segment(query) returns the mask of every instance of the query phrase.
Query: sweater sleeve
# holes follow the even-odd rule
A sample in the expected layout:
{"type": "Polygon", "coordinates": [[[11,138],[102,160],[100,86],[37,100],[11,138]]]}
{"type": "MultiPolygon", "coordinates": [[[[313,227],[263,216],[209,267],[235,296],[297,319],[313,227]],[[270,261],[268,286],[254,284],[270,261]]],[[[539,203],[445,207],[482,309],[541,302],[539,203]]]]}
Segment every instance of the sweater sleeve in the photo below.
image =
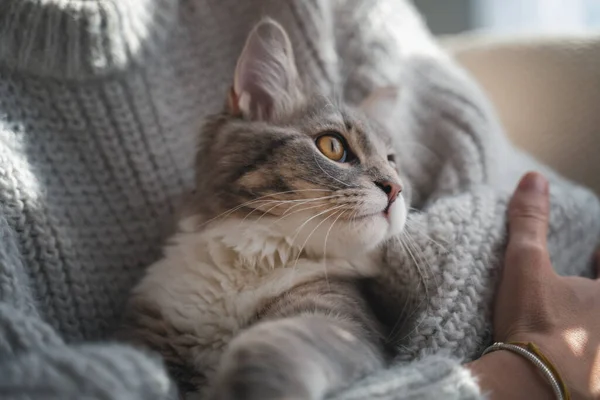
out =
{"type": "MultiPolygon", "coordinates": [[[[0,235],[1,239],[0,259],[0,397],[4,399],[78,399],[82,398],[102,400],[117,399],[146,400],[175,398],[175,389],[167,377],[159,360],[124,346],[113,344],[67,346],[60,338],[36,313],[33,301],[29,293],[23,261],[18,254],[16,241],[5,218],[0,214],[0,235]]],[[[479,389],[473,376],[455,360],[437,356],[431,356],[413,364],[397,366],[368,377],[332,398],[336,400],[381,399],[436,399],[441,397],[449,399],[480,399],[479,389]]]]}
{"type": "MultiPolygon", "coordinates": [[[[357,104],[375,88],[390,85],[398,86],[402,91],[404,83],[402,78],[408,75],[415,64],[432,64],[444,70],[443,76],[450,76],[460,86],[466,83],[465,91],[470,91],[468,82],[462,82],[463,77],[460,70],[455,69],[448,57],[438,48],[418,14],[409,2],[393,0],[334,1],[336,47],[339,63],[338,67],[344,96],[349,102],[357,104]]],[[[418,361],[397,365],[357,382],[352,387],[332,397],[336,400],[372,399],[376,400],[427,399],[483,399],[476,378],[457,359],[440,355],[429,355],[418,361]]]]}
{"type": "MultiPolygon", "coordinates": [[[[45,319],[40,306],[43,302],[58,301],[67,297],[69,293],[48,294],[49,288],[38,282],[40,277],[54,272],[43,270],[35,258],[45,256],[29,238],[40,237],[39,227],[25,217],[32,207],[21,197],[13,194],[25,184],[16,177],[28,170],[14,161],[21,155],[11,147],[15,143],[3,140],[0,152],[0,399],[136,399],[159,400],[176,397],[174,387],[169,380],[159,359],[122,345],[112,344],[66,344],[56,330],[45,319]]],[[[60,1],[30,2],[7,0],[0,7],[0,63],[2,68],[23,71],[33,76],[78,79],[96,78],[125,68],[134,63],[142,63],[144,59],[158,50],[177,17],[178,1],[152,0],[141,2],[64,2],[60,1]]],[[[4,126],[0,126],[2,139],[6,139],[4,126]]]]}
{"type": "Polygon", "coordinates": [[[58,0],[49,0],[41,2],[25,2],[18,0],[3,0],[0,10],[0,65],[39,76],[47,76],[55,78],[82,79],[95,78],[116,72],[133,64],[142,64],[148,56],[159,51],[169,31],[177,20],[178,1],[167,0],[122,1],[112,2],[101,1],[69,2],[58,0]]]}
{"type": "Polygon", "coordinates": [[[337,394],[331,400],[359,400],[363,399],[382,400],[432,400],[443,399],[468,400],[483,399],[476,379],[469,370],[462,366],[457,360],[447,357],[431,355],[411,364],[403,365],[398,365],[357,382],[351,387],[337,394]]]}
{"type": "MultiPolygon", "coordinates": [[[[424,215],[437,219],[429,207],[434,204],[443,211],[437,220],[451,223],[450,232],[458,233],[456,219],[451,217],[449,211],[463,209],[491,213],[477,221],[491,223],[496,241],[482,235],[479,243],[494,246],[484,251],[484,246],[475,247],[471,255],[480,260],[480,280],[477,289],[468,288],[473,296],[473,314],[448,310],[447,320],[434,311],[428,317],[435,329],[427,330],[426,323],[420,324],[422,341],[417,342],[420,354],[444,347],[430,345],[448,337],[441,334],[449,325],[440,325],[441,320],[473,324],[475,318],[483,326],[489,322],[485,309],[493,295],[489,289],[494,284],[492,267],[499,262],[505,229],[500,218],[505,209],[505,201],[520,175],[528,169],[542,170],[556,184],[552,194],[558,197],[552,209],[552,221],[570,221],[562,225],[555,222],[552,227],[561,226],[560,240],[551,227],[550,244],[555,253],[560,249],[562,254],[553,254],[554,265],[560,272],[581,273],[572,266],[582,267],[597,237],[598,225],[581,216],[587,210],[597,216],[598,203],[592,194],[573,186],[545,167],[524,155],[519,155],[508,141],[488,100],[473,80],[447,55],[440,49],[409,2],[394,0],[342,0],[335,2],[336,50],[340,64],[344,97],[351,103],[358,104],[375,88],[391,85],[398,87],[402,103],[393,116],[394,133],[397,137],[400,168],[413,186],[413,207],[429,210],[424,215]],[[466,194],[457,207],[451,199],[460,194],[466,194]],[[472,208],[464,206],[470,196],[477,201],[472,208]],[[489,196],[477,192],[480,187],[491,188],[489,196]],[[577,201],[569,201],[567,192],[573,193],[577,201]]],[[[415,362],[395,366],[390,369],[371,376],[338,395],[335,399],[462,399],[483,398],[474,376],[454,358],[429,355],[415,362]]],[[[468,358],[479,354],[478,348],[484,344],[473,334],[470,338],[475,345],[466,346],[466,333],[459,330],[463,338],[453,337],[455,346],[468,348],[468,358]]],[[[444,270],[430,273],[451,276],[463,265],[472,265],[472,258],[465,262],[441,264],[438,258],[432,262],[444,270]]],[[[440,293],[460,292],[463,288],[449,283],[440,293]]],[[[435,254],[435,246],[433,253],[423,249],[423,254],[435,254]]],[[[464,222],[472,226],[474,218],[464,222]]],[[[478,233],[477,229],[466,229],[472,233],[478,233]]],[[[434,222],[427,226],[443,226],[434,222]]]]}
{"type": "Polygon", "coordinates": [[[66,345],[53,329],[45,323],[37,312],[28,281],[26,266],[19,254],[16,236],[4,216],[0,214],[0,398],[5,399],[95,399],[100,400],[125,399],[154,400],[175,398],[175,389],[169,380],[159,360],[122,345],[110,344],[100,345],[90,344],[74,346],[66,345]]]}
{"type": "Polygon", "coordinates": [[[359,103],[375,88],[391,85],[404,89],[403,72],[410,67],[408,61],[422,59],[434,59],[438,62],[449,59],[447,55],[442,51],[430,33],[420,15],[409,1],[395,0],[335,0],[332,14],[335,15],[335,42],[340,80],[345,99],[352,103],[359,103]]]}

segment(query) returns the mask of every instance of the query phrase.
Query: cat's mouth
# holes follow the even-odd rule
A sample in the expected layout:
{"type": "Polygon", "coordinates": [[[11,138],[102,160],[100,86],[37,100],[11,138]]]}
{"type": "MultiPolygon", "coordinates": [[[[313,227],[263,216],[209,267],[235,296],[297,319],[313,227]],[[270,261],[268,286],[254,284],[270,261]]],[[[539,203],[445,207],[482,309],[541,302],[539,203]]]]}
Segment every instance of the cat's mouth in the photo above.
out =
{"type": "Polygon", "coordinates": [[[375,217],[381,215],[385,216],[384,215],[383,211],[379,212],[371,213],[352,217],[352,220],[355,221],[359,221],[364,220],[375,217]]]}
{"type": "Polygon", "coordinates": [[[384,229],[390,234],[394,234],[399,233],[403,229],[406,217],[406,212],[404,200],[400,195],[397,200],[389,203],[383,209],[379,207],[379,211],[375,211],[367,212],[370,210],[365,210],[366,212],[358,217],[352,219],[358,221],[363,220],[368,223],[371,221],[381,227],[376,229],[384,229]],[[383,222],[385,227],[381,226],[383,222]]]}
{"type": "Polygon", "coordinates": [[[398,206],[395,202],[389,202],[391,203],[387,204],[385,208],[380,211],[372,212],[353,217],[354,220],[362,220],[375,217],[380,216],[384,217],[389,223],[393,217],[392,218],[392,213],[394,209],[394,208],[398,206]]]}
{"type": "Polygon", "coordinates": [[[379,211],[360,215],[352,217],[352,220],[359,221],[381,216],[388,220],[391,218],[390,213],[390,207],[392,206],[388,206],[383,210],[379,211]]]}
{"type": "Polygon", "coordinates": [[[385,217],[389,219],[390,217],[390,210],[393,204],[388,204],[388,205],[382,212],[385,217]]]}

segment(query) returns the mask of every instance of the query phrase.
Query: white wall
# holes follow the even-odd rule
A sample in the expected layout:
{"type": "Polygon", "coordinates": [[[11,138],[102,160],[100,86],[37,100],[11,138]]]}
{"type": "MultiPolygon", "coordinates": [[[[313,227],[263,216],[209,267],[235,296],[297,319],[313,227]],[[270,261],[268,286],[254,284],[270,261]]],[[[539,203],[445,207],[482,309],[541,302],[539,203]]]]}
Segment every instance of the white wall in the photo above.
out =
{"type": "Polygon", "coordinates": [[[498,32],[523,33],[531,33],[578,32],[586,29],[588,24],[587,17],[588,6],[598,1],[578,0],[478,0],[474,2],[475,8],[475,26],[486,28],[498,32]]]}
{"type": "Polygon", "coordinates": [[[600,30],[600,0],[414,0],[415,4],[425,16],[432,31],[437,34],[455,33],[467,30],[478,29],[483,29],[501,33],[539,33],[574,33],[592,29],[600,30]]]}
{"type": "Polygon", "coordinates": [[[467,30],[472,29],[474,20],[473,19],[475,9],[472,4],[479,0],[413,0],[414,4],[426,18],[428,25],[434,34],[449,34],[458,33],[467,30]]]}

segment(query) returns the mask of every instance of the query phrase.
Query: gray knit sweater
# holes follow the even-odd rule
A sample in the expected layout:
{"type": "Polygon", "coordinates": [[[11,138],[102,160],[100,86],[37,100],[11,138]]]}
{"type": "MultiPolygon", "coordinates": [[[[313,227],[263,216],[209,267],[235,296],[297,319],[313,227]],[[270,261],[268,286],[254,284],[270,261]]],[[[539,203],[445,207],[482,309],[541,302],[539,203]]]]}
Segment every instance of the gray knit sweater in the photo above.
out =
{"type": "MultiPolygon", "coordinates": [[[[474,358],[489,339],[489,307],[504,240],[504,211],[509,192],[519,174],[527,168],[541,168],[553,180],[553,225],[550,240],[556,267],[563,273],[585,273],[589,254],[600,236],[600,208],[596,198],[511,149],[486,102],[474,84],[437,49],[411,7],[399,0],[0,0],[0,399],[164,399],[174,397],[174,388],[157,358],[108,341],[130,289],[148,264],[157,258],[180,198],[192,186],[194,143],[201,118],[221,108],[237,57],[251,26],[264,14],[279,20],[291,35],[303,78],[325,92],[340,88],[349,102],[359,102],[373,87],[399,83],[404,93],[396,127],[403,140],[401,166],[414,183],[414,205],[422,211],[412,216],[412,236],[433,285],[426,298],[427,304],[398,364],[335,396],[339,399],[480,399],[476,380],[458,362],[474,358]]],[[[399,291],[411,277],[411,261],[402,249],[391,246],[389,252],[390,271],[396,271],[399,291]]]]}

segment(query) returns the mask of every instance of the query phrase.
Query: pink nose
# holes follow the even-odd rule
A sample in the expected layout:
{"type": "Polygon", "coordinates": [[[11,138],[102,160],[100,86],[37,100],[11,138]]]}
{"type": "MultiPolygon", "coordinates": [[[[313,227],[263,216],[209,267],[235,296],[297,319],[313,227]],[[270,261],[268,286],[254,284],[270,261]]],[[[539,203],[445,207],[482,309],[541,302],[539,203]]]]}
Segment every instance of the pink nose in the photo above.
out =
{"type": "Polygon", "coordinates": [[[381,181],[373,183],[377,186],[387,195],[388,199],[388,207],[396,200],[402,191],[402,187],[398,184],[390,181],[381,181]]]}

